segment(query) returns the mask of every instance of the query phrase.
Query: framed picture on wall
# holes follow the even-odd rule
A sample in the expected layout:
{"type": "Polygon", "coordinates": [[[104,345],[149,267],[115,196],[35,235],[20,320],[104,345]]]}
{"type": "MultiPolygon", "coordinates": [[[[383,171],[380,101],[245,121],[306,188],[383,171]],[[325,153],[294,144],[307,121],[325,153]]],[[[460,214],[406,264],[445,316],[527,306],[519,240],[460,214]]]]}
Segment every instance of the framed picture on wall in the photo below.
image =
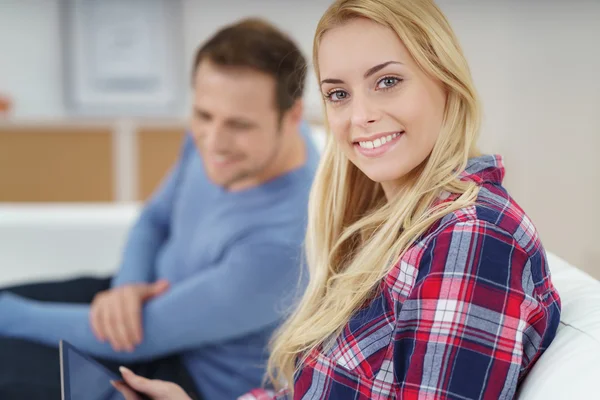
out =
{"type": "Polygon", "coordinates": [[[179,113],[184,103],[183,94],[184,66],[181,0],[61,0],[63,25],[62,34],[64,51],[65,99],[67,110],[74,115],[97,116],[166,116],[179,113]]]}

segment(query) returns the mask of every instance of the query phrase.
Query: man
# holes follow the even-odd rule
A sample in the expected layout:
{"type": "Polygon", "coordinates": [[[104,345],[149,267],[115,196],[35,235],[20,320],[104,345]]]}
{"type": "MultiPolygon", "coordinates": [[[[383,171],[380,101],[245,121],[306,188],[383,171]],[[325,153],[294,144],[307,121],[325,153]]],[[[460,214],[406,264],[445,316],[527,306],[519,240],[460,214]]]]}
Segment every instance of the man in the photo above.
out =
{"type": "Polygon", "coordinates": [[[300,132],[306,62],[294,42],[270,25],[258,20],[246,20],[221,30],[200,48],[194,60],[192,134],[187,136],[177,164],[147,204],[129,236],[120,268],[112,281],[88,279],[59,283],[31,285],[4,290],[0,296],[0,392],[0,398],[59,398],[58,341],[63,339],[102,361],[113,370],[122,364],[147,377],[176,382],[198,399],[231,399],[261,384],[268,340],[280,320],[285,301],[297,291],[301,248],[305,229],[308,194],[318,157],[306,135],[300,132]]]}

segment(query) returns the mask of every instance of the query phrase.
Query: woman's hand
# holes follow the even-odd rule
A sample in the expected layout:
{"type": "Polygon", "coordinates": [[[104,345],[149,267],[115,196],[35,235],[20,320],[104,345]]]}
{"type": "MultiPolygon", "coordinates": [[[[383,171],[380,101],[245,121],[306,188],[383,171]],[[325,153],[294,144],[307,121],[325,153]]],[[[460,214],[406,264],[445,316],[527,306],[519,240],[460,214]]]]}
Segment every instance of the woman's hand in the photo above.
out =
{"type": "Polygon", "coordinates": [[[136,391],[145,394],[153,400],[191,400],[190,398],[181,387],[173,383],[157,380],[150,380],[135,374],[127,368],[121,367],[120,370],[122,374],[123,378],[127,385],[122,382],[112,382],[113,386],[124,396],[125,400],[141,400],[141,397],[131,389],[132,388],[136,391]]]}

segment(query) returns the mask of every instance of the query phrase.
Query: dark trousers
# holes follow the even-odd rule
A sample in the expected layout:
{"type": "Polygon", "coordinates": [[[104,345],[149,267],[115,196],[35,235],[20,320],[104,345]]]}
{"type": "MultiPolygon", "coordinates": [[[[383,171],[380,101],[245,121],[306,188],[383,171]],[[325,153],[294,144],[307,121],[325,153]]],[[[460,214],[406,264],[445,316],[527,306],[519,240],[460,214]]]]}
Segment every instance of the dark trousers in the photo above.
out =
{"type": "MultiPolygon", "coordinates": [[[[24,340],[0,337],[0,399],[9,399],[13,400],[60,399],[60,367],[58,346],[52,347],[42,345],[24,340]]],[[[27,298],[40,301],[90,304],[97,293],[109,289],[110,279],[81,278],[70,281],[32,284],[1,289],[27,298]]],[[[194,399],[201,399],[198,389],[179,356],[171,356],[149,362],[125,365],[138,374],[153,379],[157,379],[177,383],[194,399]]],[[[122,364],[105,360],[97,359],[106,367],[119,375],[118,368],[122,364]]]]}

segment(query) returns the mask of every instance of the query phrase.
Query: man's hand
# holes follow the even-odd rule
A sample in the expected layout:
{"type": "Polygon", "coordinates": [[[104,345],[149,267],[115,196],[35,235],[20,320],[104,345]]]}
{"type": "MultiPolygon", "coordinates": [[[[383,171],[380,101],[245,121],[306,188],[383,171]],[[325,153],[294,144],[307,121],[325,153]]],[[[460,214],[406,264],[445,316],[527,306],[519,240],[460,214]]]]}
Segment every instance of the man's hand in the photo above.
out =
{"type": "MultiPolygon", "coordinates": [[[[122,367],[121,370],[124,381],[132,388],[138,392],[148,396],[153,400],[191,400],[181,387],[173,383],[156,380],[150,380],[139,376],[127,369],[122,367]]],[[[142,398],[121,382],[111,382],[114,387],[125,397],[125,400],[139,400],[142,398]]]]}
{"type": "Polygon", "coordinates": [[[169,287],[169,283],[163,279],[151,284],[131,284],[101,292],[96,295],[91,305],[90,321],[93,332],[98,339],[103,342],[108,341],[115,351],[133,351],[135,347],[141,343],[143,339],[142,316],[142,307],[145,302],[152,298],[163,294],[169,287]]]}

